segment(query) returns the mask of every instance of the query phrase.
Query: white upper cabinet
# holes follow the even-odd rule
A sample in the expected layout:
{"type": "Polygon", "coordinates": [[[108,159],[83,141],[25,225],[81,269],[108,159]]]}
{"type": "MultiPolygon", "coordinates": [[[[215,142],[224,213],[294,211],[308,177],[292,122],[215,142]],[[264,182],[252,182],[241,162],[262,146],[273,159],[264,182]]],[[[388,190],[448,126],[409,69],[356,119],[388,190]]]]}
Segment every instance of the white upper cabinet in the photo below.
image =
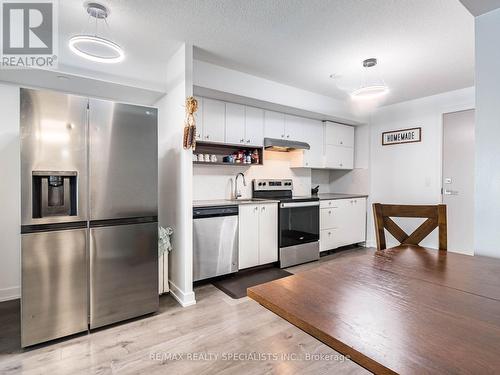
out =
{"type": "Polygon", "coordinates": [[[225,137],[225,142],[231,144],[246,144],[245,131],[245,106],[237,104],[230,103],[226,103],[225,109],[226,111],[226,118],[225,122],[226,126],[225,137]]]}
{"type": "Polygon", "coordinates": [[[325,147],[325,167],[332,169],[354,169],[353,161],[354,157],[354,153],[353,148],[347,147],[327,145],[325,147]]]}
{"type": "Polygon", "coordinates": [[[204,98],[203,101],[203,133],[202,140],[210,142],[225,142],[225,109],[226,103],[216,100],[204,98]]]}
{"type": "Polygon", "coordinates": [[[339,124],[331,122],[326,122],[325,140],[327,145],[341,146],[354,148],[354,127],[346,125],[339,124]]]}
{"type": "Polygon", "coordinates": [[[310,150],[304,150],[304,155],[303,166],[311,168],[322,168],[324,165],[324,125],[322,121],[316,120],[305,119],[305,134],[303,138],[310,146],[310,150]]]}
{"type": "Polygon", "coordinates": [[[306,123],[305,125],[306,119],[301,117],[289,115],[285,115],[285,139],[290,140],[299,141],[303,141],[304,134],[306,133],[305,129],[306,123]]]}
{"type": "Polygon", "coordinates": [[[203,136],[203,98],[199,97],[194,98],[197,100],[198,104],[198,108],[197,113],[196,111],[194,115],[196,124],[196,139],[197,141],[201,141],[203,136]]]}
{"type": "Polygon", "coordinates": [[[258,108],[246,106],[245,111],[245,143],[250,146],[256,146],[263,147],[264,129],[264,110],[258,108]]]}
{"type": "Polygon", "coordinates": [[[285,139],[285,114],[266,110],[264,113],[264,135],[266,138],[285,139]]]}
{"type": "Polygon", "coordinates": [[[325,168],[338,169],[354,169],[354,127],[330,122],[325,122],[325,168]]]}

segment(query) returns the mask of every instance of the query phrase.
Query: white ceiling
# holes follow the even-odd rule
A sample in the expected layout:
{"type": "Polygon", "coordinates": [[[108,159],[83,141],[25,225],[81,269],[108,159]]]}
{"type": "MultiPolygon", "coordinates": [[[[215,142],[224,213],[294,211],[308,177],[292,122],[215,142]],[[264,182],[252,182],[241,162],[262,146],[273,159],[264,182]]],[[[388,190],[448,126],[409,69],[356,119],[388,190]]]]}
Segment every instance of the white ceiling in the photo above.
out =
{"type": "Polygon", "coordinates": [[[73,35],[85,31],[88,20],[80,0],[60,0],[60,65],[63,70],[102,77],[157,90],[163,88],[165,66],[168,59],[183,41],[195,44],[195,58],[341,99],[347,99],[344,89],[353,89],[361,83],[362,75],[361,60],[376,56],[379,60],[378,70],[392,90],[386,102],[391,103],[434,94],[473,85],[474,39],[474,18],[458,0],[198,0],[106,0],[101,2],[111,8],[109,22],[112,39],[124,47],[127,59],[118,66],[92,63],[73,55],[67,47],[67,41],[73,35]],[[341,76],[334,81],[328,77],[332,72],[341,76]]]}
{"type": "Polygon", "coordinates": [[[478,16],[485,13],[489,12],[498,8],[500,8],[500,0],[460,0],[464,5],[474,16],[478,16]]]}

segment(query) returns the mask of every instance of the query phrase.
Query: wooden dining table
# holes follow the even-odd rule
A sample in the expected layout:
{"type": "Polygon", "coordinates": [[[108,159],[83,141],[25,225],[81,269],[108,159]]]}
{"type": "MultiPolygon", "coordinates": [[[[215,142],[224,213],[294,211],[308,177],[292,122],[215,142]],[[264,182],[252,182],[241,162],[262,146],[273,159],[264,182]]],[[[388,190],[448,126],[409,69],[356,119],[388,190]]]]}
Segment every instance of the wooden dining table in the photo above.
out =
{"type": "Polygon", "coordinates": [[[323,263],[320,267],[281,279],[249,288],[248,296],[275,313],[372,372],[382,374],[423,374],[427,373],[468,374],[487,374],[500,373],[500,260],[479,256],[471,256],[414,246],[400,246],[345,259],[341,258],[323,263]]]}

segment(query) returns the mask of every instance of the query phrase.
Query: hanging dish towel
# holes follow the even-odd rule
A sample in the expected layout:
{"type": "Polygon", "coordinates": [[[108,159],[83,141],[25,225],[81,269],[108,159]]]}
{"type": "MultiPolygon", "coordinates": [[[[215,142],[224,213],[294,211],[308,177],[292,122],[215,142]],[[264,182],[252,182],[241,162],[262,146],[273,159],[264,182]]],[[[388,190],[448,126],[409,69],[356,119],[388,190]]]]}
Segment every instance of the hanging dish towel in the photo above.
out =
{"type": "Polygon", "coordinates": [[[158,252],[158,256],[160,257],[166,253],[168,254],[172,249],[171,242],[171,236],[173,233],[173,229],[170,227],[164,228],[160,226],[159,227],[159,237],[158,252]]]}

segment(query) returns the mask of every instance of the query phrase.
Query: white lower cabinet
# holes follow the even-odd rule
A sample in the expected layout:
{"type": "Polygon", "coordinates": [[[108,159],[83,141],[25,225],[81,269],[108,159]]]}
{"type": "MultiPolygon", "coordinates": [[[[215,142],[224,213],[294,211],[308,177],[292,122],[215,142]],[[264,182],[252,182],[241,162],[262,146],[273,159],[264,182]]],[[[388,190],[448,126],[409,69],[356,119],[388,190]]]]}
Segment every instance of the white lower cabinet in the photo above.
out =
{"type": "Polygon", "coordinates": [[[239,206],[239,270],[243,269],[274,262],[278,260],[278,207],[276,203],[264,203],[262,204],[247,204],[239,206]]]}
{"type": "Polygon", "coordinates": [[[324,251],[334,249],[343,246],[364,242],[366,239],[366,198],[354,198],[352,199],[344,199],[321,201],[320,208],[320,251],[324,251]]]}

